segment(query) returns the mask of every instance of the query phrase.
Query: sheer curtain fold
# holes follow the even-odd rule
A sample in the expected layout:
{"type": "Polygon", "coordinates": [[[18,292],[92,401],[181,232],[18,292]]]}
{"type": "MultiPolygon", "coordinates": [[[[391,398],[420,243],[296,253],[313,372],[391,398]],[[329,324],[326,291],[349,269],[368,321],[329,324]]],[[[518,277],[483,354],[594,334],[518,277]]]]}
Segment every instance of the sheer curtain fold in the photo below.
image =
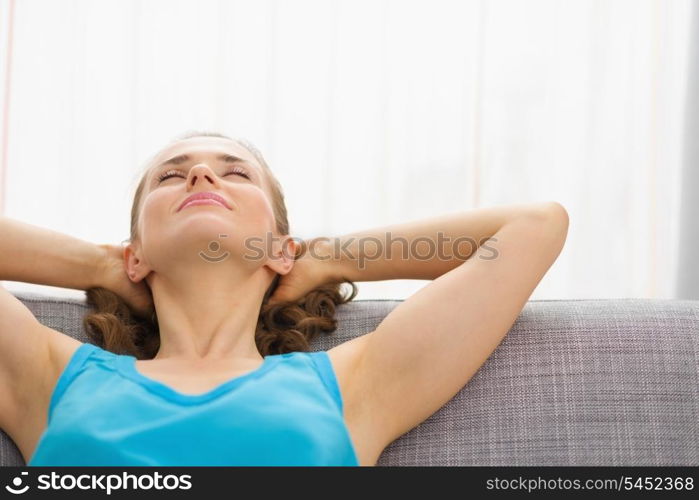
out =
{"type": "MultiPolygon", "coordinates": [[[[0,82],[11,81],[7,126],[4,214],[97,242],[118,242],[127,237],[131,196],[143,162],[173,137],[187,130],[213,130],[247,138],[258,146],[284,186],[294,236],[333,235],[450,212],[491,205],[553,199],[567,206],[571,219],[568,245],[531,298],[670,297],[675,293],[678,252],[684,106],[688,71],[691,0],[428,0],[195,0],[77,0],[70,2],[27,0],[15,3],[11,74],[1,74],[0,82]]],[[[360,283],[360,298],[405,298],[427,282],[394,280],[380,283],[360,283]]],[[[0,0],[1,48],[6,49],[6,13],[12,0],[0,0]]]]}
{"type": "Polygon", "coordinates": [[[685,132],[684,157],[682,179],[682,195],[681,226],[679,242],[679,258],[677,270],[677,297],[685,299],[699,299],[699,268],[697,256],[699,256],[699,192],[699,35],[699,3],[695,3],[692,16],[690,67],[689,66],[687,101],[685,117],[685,132]]]}

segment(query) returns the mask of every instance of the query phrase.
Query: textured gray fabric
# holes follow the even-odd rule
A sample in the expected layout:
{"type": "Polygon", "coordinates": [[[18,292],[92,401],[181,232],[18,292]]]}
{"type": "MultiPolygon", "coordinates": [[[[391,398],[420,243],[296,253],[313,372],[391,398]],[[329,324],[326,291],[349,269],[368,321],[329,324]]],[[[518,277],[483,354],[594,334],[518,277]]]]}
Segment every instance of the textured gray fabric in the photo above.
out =
{"type": "MultiPolygon", "coordinates": [[[[699,301],[647,299],[601,299],[597,300],[541,300],[528,302],[507,336],[468,384],[435,414],[388,446],[376,465],[513,465],[654,466],[699,464],[699,301]]],[[[344,341],[372,331],[401,300],[358,300],[337,308],[338,331],[313,341],[312,350],[328,349],[344,341]]],[[[51,299],[28,293],[17,294],[42,323],[87,342],[81,321],[87,306],[73,299],[51,299]]],[[[20,453],[4,433],[0,433],[0,465],[24,465],[20,453]]]]}

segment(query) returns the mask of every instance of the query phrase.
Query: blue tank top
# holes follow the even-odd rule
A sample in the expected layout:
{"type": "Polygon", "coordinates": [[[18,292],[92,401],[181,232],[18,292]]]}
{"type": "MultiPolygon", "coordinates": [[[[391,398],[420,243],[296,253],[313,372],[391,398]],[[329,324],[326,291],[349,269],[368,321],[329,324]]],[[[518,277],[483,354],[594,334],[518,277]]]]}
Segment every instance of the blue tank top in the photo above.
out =
{"type": "Polygon", "coordinates": [[[137,371],[134,356],[116,354],[86,342],[76,350],[58,379],[50,400],[47,425],[27,466],[196,466],[249,465],[292,466],[353,466],[360,465],[343,416],[343,402],[333,367],[326,351],[289,353],[265,356],[263,364],[256,369],[226,382],[203,394],[191,395],[182,393],[137,371]]]}

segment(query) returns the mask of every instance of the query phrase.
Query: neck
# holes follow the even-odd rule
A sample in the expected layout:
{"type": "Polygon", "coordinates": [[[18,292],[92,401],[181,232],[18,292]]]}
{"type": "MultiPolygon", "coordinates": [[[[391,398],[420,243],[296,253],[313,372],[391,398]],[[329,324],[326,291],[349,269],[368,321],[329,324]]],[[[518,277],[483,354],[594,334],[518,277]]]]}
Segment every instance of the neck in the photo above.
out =
{"type": "Polygon", "coordinates": [[[195,363],[238,360],[242,361],[263,359],[255,344],[255,333],[263,297],[270,282],[270,271],[263,266],[253,271],[204,262],[197,266],[183,266],[168,275],[153,273],[150,282],[159,323],[160,348],[154,359],[161,360],[175,360],[195,363]]]}

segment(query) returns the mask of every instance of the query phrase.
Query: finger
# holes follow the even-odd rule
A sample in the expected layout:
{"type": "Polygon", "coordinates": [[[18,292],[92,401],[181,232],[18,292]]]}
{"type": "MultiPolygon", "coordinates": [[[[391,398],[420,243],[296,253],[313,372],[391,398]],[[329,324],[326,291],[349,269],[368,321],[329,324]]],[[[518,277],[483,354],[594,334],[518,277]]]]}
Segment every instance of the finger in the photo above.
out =
{"type": "Polygon", "coordinates": [[[288,298],[285,293],[280,293],[278,289],[270,296],[267,302],[270,306],[271,305],[288,300],[288,298]]]}

